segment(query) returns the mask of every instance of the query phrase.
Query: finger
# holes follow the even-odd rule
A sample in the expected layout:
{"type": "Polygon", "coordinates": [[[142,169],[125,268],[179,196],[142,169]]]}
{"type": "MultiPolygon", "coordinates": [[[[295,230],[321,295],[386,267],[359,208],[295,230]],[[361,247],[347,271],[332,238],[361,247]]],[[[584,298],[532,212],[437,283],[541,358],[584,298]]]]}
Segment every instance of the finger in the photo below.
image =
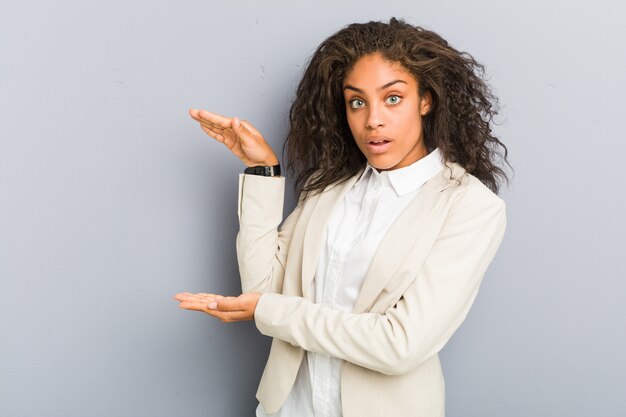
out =
{"type": "Polygon", "coordinates": [[[209,302],[217,300],[217,298],[215,297],[209,297],[201,296],[197,294],[192,294],[186,293],[188,294],[177,294],[175,297],[176,300],[181,301],[198,302],[202,302],[206,304],[210,303],[209,302]]]}
{"type": "Polygon", "coordinates": [[[207,307],[209,303],[220,300],[220,299],[224,298],[223,296],[211,295],[202,295],[198,294],[197,296],[197,300],[200,301],[207,303],[207,307]]]}
{"type": "Polygon", "coordinates": [[[183,292],[181,293],[177,293],[173,298],[179,301],[180,301],[187,298],[189,296],[193,294],[187,292],[183,292]]]}
{"type": "Polygon", "coordinates": [[[174,298],[178,301],[180,302],[193,301],[199,301],[196,297],[191,294],[177,294],[174,298]]]}
{"type": "Polygon", "coordinates": [[[204,126],[220,134],[224,132],[227,128],[225,128],[215,123],[206,120],[200,119],[199,121],[201,126],[204,126]]]}
{"type": "Polygon", "coordinates": [[[226,129],[210,123],[206,122],[202,122],[201,127],[207,134],[225,145],[228,149],[232,150],[238,143],[237,139],[238,137],[232,128],[226,129]]]}
{"type": "MultiPolygon", "coordinates": [[[[189,109],[189,114],[192,118],[198,122],[203,123],[214,125],[215,127],[224,128],[223,124],[219,121],[217,121],[214,117],[206,118],[201,117],[201,110],[195,109],[189,109]]],[[[209,114],[213,115],[212,113],[204,111],[202,111],[203,113],[202,114],[206,116],[209,114]]]]}
{"type": "Polygon", "coordinates": [[[227,117],[223,116],[204,110],[199,110],[197,116],[202,120],[209,121],[207,122],[213,123],[221,127],[226,128],[231,127],[232,118],[227,117]]]}
{"type": "Polygon", "coordinates": [[[222,143],[225,143],[225,139],[224,135],[216,131],[204,124],[199,125],[203,131],[218,141],[222,143]]]}
{"type": "Polygon", "coordinates": [[[179,307],[188,310],[199,311],[208,313],[210,311],[207,307],[207,303],[206,302],[196,301],[184,301],[180,302],[179,307]]]}
{"type": "Polygon", "coordinates": [[[238,138],[238,136],[234,130],[234,129],[230,128],[228,129],[217,130],[218,133],[221,133],[224,138],[224,142],[223,143],[227,145],[229,149],[233,147],[237,142],[238,138]]]}
{"type": "Polygon", "coordinates": [[[198,293],[197,295],[206,297],[210,297],[219,299],[226,298],[222,295],[216,294],[204,293],[198,293]]]}
{"type": "Polygon", "coordinates": [[[199,121],[201,120],[198,114],[199,112],[199,110],[198,109],[190,108],[188,111],[188,113],[194,120],[199,121]]]}
{"type": "Polygon", "coordinates": [[[237,136],[233,129],[225,130],[223,136],[224,140],[223,143],[234,155],[240,159],[245,163],[247,159],[247,155],[243,152],[241,144],[241,140],[237,136]]]}
{"type": "Polygon", "coordinates": [[[210,120],[202,119],[197,119],[200,124],[205,126],[219,133],[222,133],[223,131],[232,129],[232,127],[230,126],[223,126],[220,124],[210,120]]]}

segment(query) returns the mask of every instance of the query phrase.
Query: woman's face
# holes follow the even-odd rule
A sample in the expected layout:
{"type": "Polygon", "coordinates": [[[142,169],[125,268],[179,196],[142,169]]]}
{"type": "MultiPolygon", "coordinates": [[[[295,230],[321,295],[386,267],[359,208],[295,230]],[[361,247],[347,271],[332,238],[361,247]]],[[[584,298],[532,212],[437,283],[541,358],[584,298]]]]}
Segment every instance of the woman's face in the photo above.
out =
{"type": "Polygon", "coordinates": [[[417,80],[401,64],[385,61],[380,54],[372,54],[361,57],[344,79],[343,90],[346,106],[347,120],[356,144],[372,166],[380,170],[391,170],[407,166],[427,155],[427,149],[424,143],[421,119],[430,109],[432,97],[428,93],[419,97],[417,80]]]}

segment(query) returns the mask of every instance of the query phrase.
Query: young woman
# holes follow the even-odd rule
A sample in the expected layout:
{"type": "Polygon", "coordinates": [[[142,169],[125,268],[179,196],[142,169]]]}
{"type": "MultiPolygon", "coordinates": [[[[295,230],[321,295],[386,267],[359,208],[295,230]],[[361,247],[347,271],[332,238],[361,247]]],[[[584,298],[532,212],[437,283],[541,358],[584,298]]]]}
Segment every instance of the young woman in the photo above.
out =
{"type": "Polygon", "coordinates": [[[491,132],[495,100],[481,76],[484,69],[469,55],[456,50],[437,34],[392,18],[389,23],[351,24],[325,40],[314,53],[300,83],[290,114],[291,129],[285,143],[291,174],[295,175],[299,204],[282,224],[284,182],[276,155],[257,130],[246,121],[192,109],[190,114],[206,133],[228,147],[248,168],[240,175],[238,212],[240,223],[237,247],[243,294],[237,297],[183,293],[175,295],[182,308],[201,311],[225,321],[254,320],[260,332],[273,338],[271,352],[259,386],[257,416],[444,416],[444,384],[438,353],[464,319],[478,291],[482,277],[500,245],[505,229],[505,204],[495,193],[506,176],[497,162],[502,155],[506,161],[506,147],[491,132]]]}

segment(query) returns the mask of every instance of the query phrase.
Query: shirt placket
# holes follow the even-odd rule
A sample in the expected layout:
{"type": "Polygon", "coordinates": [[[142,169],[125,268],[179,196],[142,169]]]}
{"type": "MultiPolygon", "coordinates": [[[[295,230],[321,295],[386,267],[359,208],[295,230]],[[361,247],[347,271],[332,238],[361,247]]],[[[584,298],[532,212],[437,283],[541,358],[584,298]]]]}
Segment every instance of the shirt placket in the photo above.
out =
{"type": "MultiPolygon", "coordinates": [[[[335,243],[330,245],[328,266],[327,267],[322,298],[319,302],[334,309],[337,309],[337,292],[341,283],[347,255],[354,246],[365,234],[372,219],[374,208],[378,201],[382,188],[382,178],[377,175],[372,175],[367,184],[364,197],[358,215],[351,219],[346,219],[341,225],[335,243]]],[[[327,355],[315,354],[314,384],[312,388],[316,417],[332,417],[331,388],[333,384],[332,380],[333,368],[333,358],[327,355]]]]}

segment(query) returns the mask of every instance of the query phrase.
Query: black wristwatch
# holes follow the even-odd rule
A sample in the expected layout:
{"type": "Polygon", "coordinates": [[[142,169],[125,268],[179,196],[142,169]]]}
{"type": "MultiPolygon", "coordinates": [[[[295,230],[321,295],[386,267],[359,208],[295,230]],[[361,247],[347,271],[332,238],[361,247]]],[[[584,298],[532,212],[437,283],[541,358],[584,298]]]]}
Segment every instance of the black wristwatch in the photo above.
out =
{"type": "Polygon", "coordinates": [[[244,174],[249,174],[256,175],[272,177],[281,175],[280,164],[273,166],[259,166],[249,167],[244,170],[244,174]]]}

